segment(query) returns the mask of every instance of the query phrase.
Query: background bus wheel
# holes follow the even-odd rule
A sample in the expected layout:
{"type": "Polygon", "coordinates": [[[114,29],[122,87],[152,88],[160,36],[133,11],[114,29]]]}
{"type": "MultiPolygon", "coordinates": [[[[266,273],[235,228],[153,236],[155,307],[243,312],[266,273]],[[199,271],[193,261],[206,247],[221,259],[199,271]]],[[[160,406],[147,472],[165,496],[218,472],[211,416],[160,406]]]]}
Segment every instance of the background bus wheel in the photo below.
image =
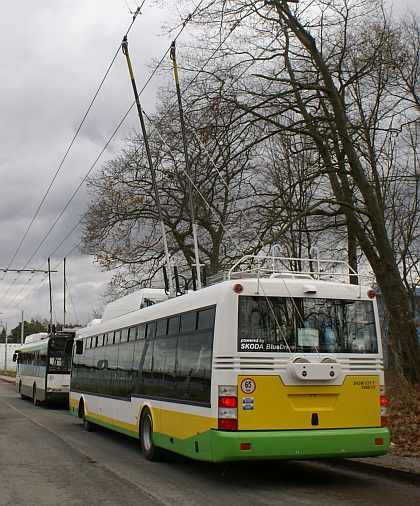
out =
{"type": "Polygon", "coordinates": [[[37,390],[36,383],[33,387],[33,403],[35,406],[39,405],[39,403],[37,399],[37,390]]]}
{"type": "Polygon", "coordinates": [[[19,386],[19,392],[22,400],[23,398],[24,400],[27,399],[27,396],[22,393],[22,384],[20,381],[19,386]]]}
{"type": "Polygon", "coordinates": [[[146,459],[150,461],[159,461],[163,460],[163,449],[154,445],[153,440],[153,420],[149,408],[145,407],[143,411],[141,418],[140,427],[140,435],[141,445],[142,451],[146,459]]]}
{"type": "Polygon", "coordinates": [[[88,432],[92,432],[96,431],[96,425],[93,423],[85,419],[87,418],[83,417],[83,423],[84,429],[88,432]]]}

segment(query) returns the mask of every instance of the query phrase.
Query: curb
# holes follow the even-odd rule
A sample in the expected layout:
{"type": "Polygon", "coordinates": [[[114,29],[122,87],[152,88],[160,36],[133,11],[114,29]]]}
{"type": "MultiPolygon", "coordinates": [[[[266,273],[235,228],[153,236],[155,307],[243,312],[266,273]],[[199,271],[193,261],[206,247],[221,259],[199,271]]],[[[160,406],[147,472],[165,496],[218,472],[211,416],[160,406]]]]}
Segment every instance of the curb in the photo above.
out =
{"type": "Polygon", "coordinates": [[[14,377],[4,376],[0,376],[0,380],[7,383],[16,383],[16,378],[14,377]]]}
{"type": "Polygon", "coordinates": [[[374,461],[370,462],[366,459],[332,459],[324,462],[334,467],[345,469],[351,469],[366,472],[364,473],[379,475],[408,483],[413,485],[420,486],[420,462],[415,459],[406,458],[414,464],[413,469],[409,470],[401,467],[400,463],[385,465],[374,461]]]}

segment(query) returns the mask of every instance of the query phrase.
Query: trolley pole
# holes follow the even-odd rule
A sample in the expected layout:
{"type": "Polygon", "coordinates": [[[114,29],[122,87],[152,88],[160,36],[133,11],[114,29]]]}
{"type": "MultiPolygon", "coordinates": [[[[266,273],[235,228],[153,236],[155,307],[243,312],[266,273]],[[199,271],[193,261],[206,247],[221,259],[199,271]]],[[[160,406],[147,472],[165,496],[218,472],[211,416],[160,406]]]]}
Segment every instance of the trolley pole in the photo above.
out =
{"type": "Polygon", "coordinates": [[[192,192],[191,174],[188,153],[188,147],[186,133],[182,103],[177,67],[176,58],[176,48],[175,41],[173,41],[171,46],[170,57],[173,63],[174,78],[176,87],[182,135],[187,178],[189,197],[190,209],[194,246],[195,261],[196,267],[197,283],[198,289],[201,289],[201,268],[199,258],[199,254],[197,234],[197,226],[195,218],[194,204],[192,192]]]}
{"type": "Polygon", "coordinates": [[[169,295],[172,299],[176,294],[174,288],[168,248],[163,218],[156,178],[155,168],[154,167],[152,161],[149,144],[141,106],[135,80],[128,49],[128,41],[127,36],[124,36],[122,44],[122,51],[126,58],[127,63],[138,113],[142,132],[146,150],[149,168],[151,173],[153,186],[155,195],[155,199],[158,211],[160,227],[161,229],[162,237],[168,272],[169,290],[169,295]]]}

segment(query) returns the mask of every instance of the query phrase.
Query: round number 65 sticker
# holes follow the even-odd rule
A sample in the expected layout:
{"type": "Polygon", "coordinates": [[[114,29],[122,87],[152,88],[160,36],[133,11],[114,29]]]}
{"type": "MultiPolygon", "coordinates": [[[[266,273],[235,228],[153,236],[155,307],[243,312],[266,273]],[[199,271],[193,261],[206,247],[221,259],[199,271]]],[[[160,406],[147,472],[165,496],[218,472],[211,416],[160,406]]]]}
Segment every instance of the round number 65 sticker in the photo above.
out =
{"type": "Polygon", "coordinates": [[[246,394],[250,394],[254,392],[256,388],[256,384],[255,384],[254,380],[253,380],[249,378],[245,378],[241,383],[241,390],[246,394]]]}

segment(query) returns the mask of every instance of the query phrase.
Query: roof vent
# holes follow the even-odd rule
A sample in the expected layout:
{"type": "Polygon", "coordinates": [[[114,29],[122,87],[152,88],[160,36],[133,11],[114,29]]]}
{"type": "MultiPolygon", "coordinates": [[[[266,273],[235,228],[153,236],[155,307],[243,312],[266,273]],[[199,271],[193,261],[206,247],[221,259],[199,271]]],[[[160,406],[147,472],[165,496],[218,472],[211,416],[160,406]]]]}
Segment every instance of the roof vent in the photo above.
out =
{"type": "Polygon", "coordinates": [[[315,285],[304,284],[302,288],[303,289],[303,293],[317,293],[317,289],[315,285]]]}

